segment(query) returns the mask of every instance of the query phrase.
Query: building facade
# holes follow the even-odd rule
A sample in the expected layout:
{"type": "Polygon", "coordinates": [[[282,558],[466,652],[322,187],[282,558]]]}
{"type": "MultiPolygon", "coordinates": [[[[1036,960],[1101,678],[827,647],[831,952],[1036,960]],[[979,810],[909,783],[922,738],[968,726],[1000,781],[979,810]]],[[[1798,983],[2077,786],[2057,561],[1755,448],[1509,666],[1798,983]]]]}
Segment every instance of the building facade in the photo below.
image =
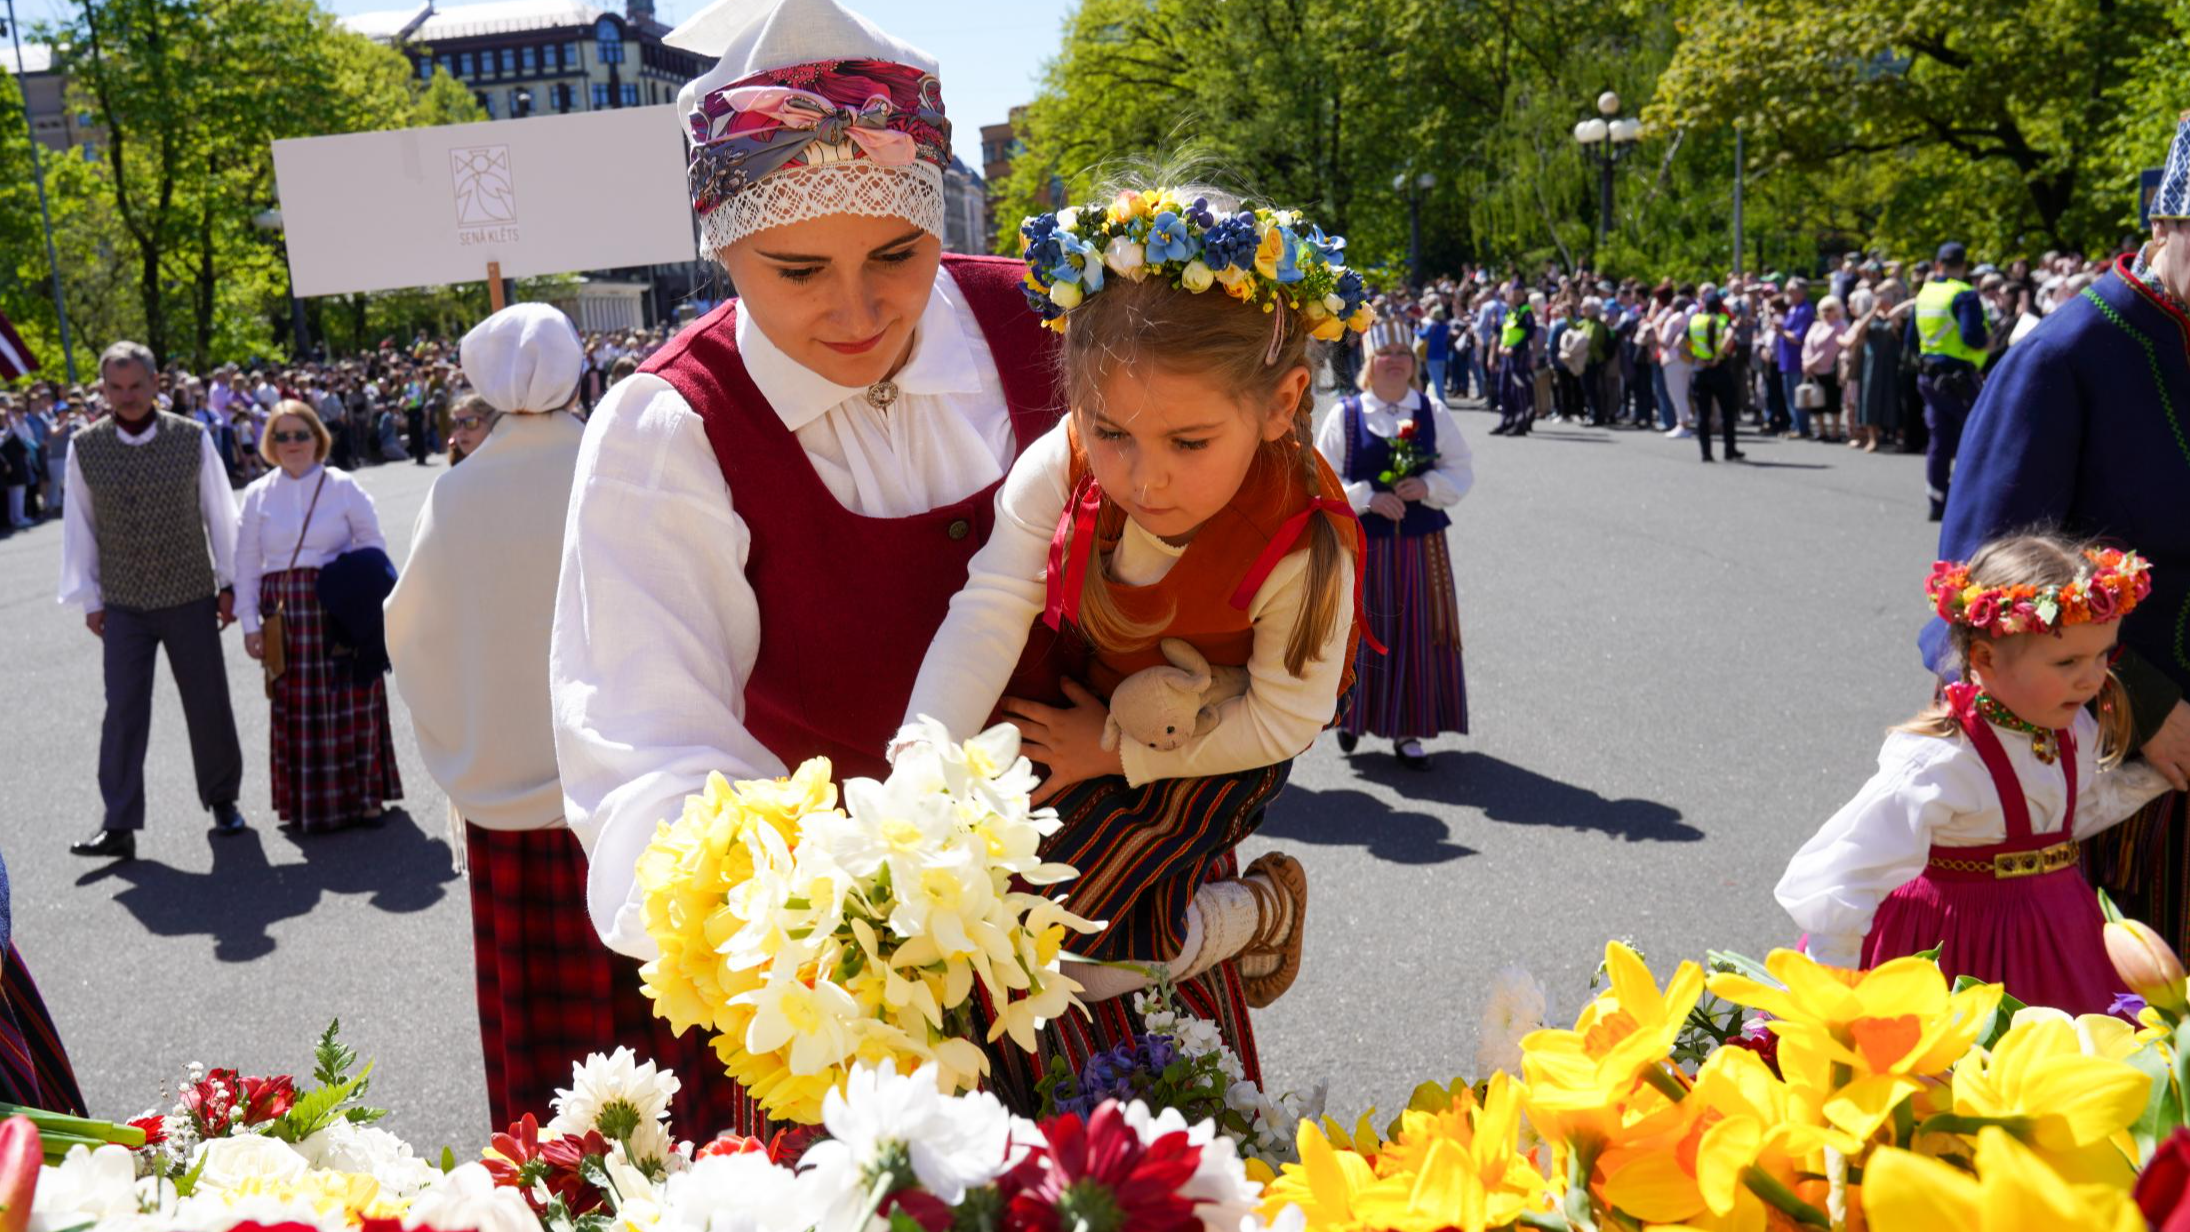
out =
{"type": "Polygon", "coordinates": [[[945,212],[944,248],[948,251],[967,254],[982,254],[992,251],[992,237],[985,180],[958,158],[953,157],[944,172],[945,212]]]}
{"type": "Polygon", "coordinates": [[[45,148],[60,153],[75,152],[88,159],[97,158],[96,129],[89,115],[71,112],[66,105],[67,78],[53,66],[50,48],[39,44],[22,44],[20,65],[16,61],[15,48],[9,43],[0,41],[0,68],[14,76],[26,102],[35,139],[45,148]]]}
{"type": "Polygon", "coordinates": [[[347,28],[403,50],[423,80],[440,70],[468,87],[492,119],[671,104],[683,85],[712,66],[697,56],[662,44],[671,28],[655,20],[652,0],[630,0],[622,14],[577,0],[504,0],[439,8],[430,0],[413,9],[369,12],[342,19],[347,28]]]}

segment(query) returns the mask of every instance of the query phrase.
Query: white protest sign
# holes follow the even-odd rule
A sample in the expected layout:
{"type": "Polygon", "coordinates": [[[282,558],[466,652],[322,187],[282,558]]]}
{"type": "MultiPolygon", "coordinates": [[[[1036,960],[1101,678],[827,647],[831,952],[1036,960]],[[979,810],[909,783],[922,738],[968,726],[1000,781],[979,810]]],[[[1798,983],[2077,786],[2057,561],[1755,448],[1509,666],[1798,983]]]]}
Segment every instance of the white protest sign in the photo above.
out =
{"type": "Polygon", "coordinates": [[[313,296],[483,280],[492,261],[505,278],[689,261],[699,257],[685,184],[683,143],[673,106],[656,106],[279,141],[272,143],[284,228],[295,294],[313,296]]]}

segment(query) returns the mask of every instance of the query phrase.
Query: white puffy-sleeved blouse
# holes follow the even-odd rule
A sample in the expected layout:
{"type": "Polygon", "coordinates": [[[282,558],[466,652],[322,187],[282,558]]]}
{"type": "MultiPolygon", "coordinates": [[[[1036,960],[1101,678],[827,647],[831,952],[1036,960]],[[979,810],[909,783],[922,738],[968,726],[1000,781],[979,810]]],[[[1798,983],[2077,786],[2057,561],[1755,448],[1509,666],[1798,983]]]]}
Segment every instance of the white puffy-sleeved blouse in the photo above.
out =
{"type": "MultiPolygon", "coordinates": [[[[1941,738],[1896,731],[1888,736],[1879,754],[1877,773],[1794,855],[1774,894],[1808,938],[1808,952],[1820,962],[1853,968],[1859,965],[1861,948],[1879,904],[1896,889],[1924,872],[1932,847],[1979,847],[2006,841],[2007,823],[2000,797],[1982,757],[1967,737],[1941,738]]],[[[2170,787],[2158,771],[2140,759],[2103,773],[2098,766],[2099,733],[2095,719],[2081,712],[2073,724],[2078,790],[2072,838],[2083,839],[2121,822],[2170,787]]],[[[2026,734],[1995,729],[2025,794],[2033,834],[2060,834],[2067,809],[2067,765],[2040,762],[2026,734]]]]}
{"type": "Polygon", "coordinates": [[[297,569],[317,568],[350,551],[386,546],[372,499],[350,474],[335,468],[316,467],[297,479],[278,468],[250,484],[243,492],[236,539],[236,616],[247,634],[261,630],[260,585],[263,576],[289,569],[293,552],[297,569]],[[322,473],[327,478],[315,509],[311,504],[322,473]]]}

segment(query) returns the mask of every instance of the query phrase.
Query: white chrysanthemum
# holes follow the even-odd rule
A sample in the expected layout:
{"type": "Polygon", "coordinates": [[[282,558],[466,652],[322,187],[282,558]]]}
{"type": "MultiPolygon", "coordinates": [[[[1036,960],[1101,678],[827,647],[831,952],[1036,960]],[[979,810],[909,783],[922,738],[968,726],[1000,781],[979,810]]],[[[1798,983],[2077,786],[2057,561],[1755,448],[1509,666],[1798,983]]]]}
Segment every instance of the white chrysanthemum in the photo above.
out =
{"type": "Polygon", "coordinates": [[[404,1217],[405,1228],[466,1229],[475,1232],[541,1232],[540,1221],[516,1188],[497,1186],[491,1174],[478,1161],[461,1164],[413,1201],[404,1217]]]}
{"type": "Polygon", "coordinates": [[[639,1062],[630,1047],[619,1047],[610,1055],[595,1053],[573,1066],[573,1088],[559,1089],[552,1103],[556,1113],[546,1128],[560,1135],[581,1135],[596,1128],[610,1141],[628,1141],[631,1160],[641,1168],[661,1168],[674,1148],[666,1123],[672,1098],[681,1088],[681,1081],[669,1070],[659,1069],[654,1061],[639,1062]]]}
{"type": "Polygon", "coordinates": [[[407,1199],[438,1182],[442,1175],[439,1169],[415,1155],[411,1146],[390,1132],[369,1126],[357,1126],[341,1118],[297,1144],[296,1149],[312,1168],[341,1172],[367,1174],[377,1179],[388,1198],[407,1199]]]}
{"type": "Polygon", "coordinates": [[[1251,1224],[1262,1197],[1261,1187],[1248,1179],[1232,1138],[1219,1134],[1215,1122],[1204,1120],[1190,1124],[1175,1107],[1152,1114],[1145,1104],[1135,1101],[1124,1108],[1124,1119],[1148,1145],[1173,1132],[1186,1132],[1189,1143],[1201,1149],[1195,1174],[1177,1191],[1194,1202],[1195,1215],[1201,1220],[1205,1232],[1238,1232],[1251,1224]]]}
{"type": "Polygon", "coordinates": [[[1502,1071],[1517,1076],[1522,1070],[1521,1039],[1545,1025],[1547,1002],[1545,991],[1532,974],[1517,966],[1509,966],[1500,972],[1493,982],[1479,1028],[1476,1062],[1477,1073],[1487,1078],[1492,1073],[1502,1071]]]}
{"type": "Polygon", "coordinates": [[[877,1170],[908,1169],[923,1189],[948,1206],[962,1202],[967,1190],[991,1184],[1009,1162],[1013,1119],[996,1098],[985,1092],[950,1097],[940,1094],[937,1067],[926,1064],[910,1076],[864,1066],[853,1069],[842,1091],[831,1090],[823,1101],[823,1121],[830,1138],[811,1147],[805,1159],[816,1171],[832,1178],[856,1201],[862,1201],[877,1170]],[[841,1185],[847,1176],[861,1183],[841,1185]]]}
{"type": "Polygon", "coordinates": [[[756,1152],[699,1159],[690,1168],[671,1177],[662,1188],[657,1232],[797,1232],[817,1225],[819,1200],[824,1197],[816,1181],[796,1175],[756,1152]]]}

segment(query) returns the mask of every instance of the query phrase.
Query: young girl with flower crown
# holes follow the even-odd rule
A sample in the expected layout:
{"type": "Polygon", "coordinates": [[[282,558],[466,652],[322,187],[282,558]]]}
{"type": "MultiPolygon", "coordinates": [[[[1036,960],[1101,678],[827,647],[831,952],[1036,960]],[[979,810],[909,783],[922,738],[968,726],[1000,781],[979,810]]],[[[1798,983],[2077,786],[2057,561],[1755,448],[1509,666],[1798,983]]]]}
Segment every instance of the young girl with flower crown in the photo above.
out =
{"type": "Polygon", "coordinates": [[[2023,535],[1992,541],[1965,564],[1939,562],[1926,586],[1936,612],[1950,627],[1954,663],[1965,679],[1946,686],[1940,701],[1887,736],[1876,776],[1795,855],[1775,893],[1808,937],[1809,953],[1829,965],[1865,968],[1937,947],[1946,974],[2003,983],[2013,997],[2075,1013],[2107,1013],[2120,989],[2104,950],[2101,911],[2078,866],[2078,842],[2125,819],[2168,787],[2164,777],[2142,760],[2120,767],[2129,731],[2129,709],[2110,667],[2121,618],[2150,592],[2149,565],[2133,553],[2096,548],[2048,535],[2023,535]]]}
{"type": "MultiPolygon", "coordinates": [[[[1354,664],[1362,532],[1339,482],[1311,445],[1313,342],[1367,329],[1372,317],[1360,278],[1339,264],[1343,245],[1285,211],[1243,210],[1213,191],[1156,189],[1026,222],[1028,300],[1064,338],[1060,365],[1070,413],[1016,462],[995,502],[996,525],[922,665],[899,746],[941,726],[954,741],[978,732],[996,708],[1020,727],[1028,754],[1050,770],[1044,793],[1063,818],[1043,857],[1081,870],[1069,887],[1071,910],[1109,925],[1078,948],[1093,960],[1168,963],[1189,1011],[1215,1020],[1254,1077],[1253,1041],[1241,1005],[1267,1005],[1296,977],[1307,882],[1297,861],[1273,852],[1235,878],[1233,848],[1256,828],[1296,757],[1332,720],[1354,664]],[[1157,741],[1105,740],[1106,699],[1126,676],[1182,658],[1181,641],[1215,667],[1245,668],[1246,689],[1157,741]],[[1037,674],[1013,671],[1025,659],[1079,657],[1048,698],[1037,674]]],[[[1135,1033],[1123,995],[1146,981],[1130,970],[1090,965],[1075,969],[1091,1010],[1055,1025],[1070,1066],[1135,1033]]]]}

